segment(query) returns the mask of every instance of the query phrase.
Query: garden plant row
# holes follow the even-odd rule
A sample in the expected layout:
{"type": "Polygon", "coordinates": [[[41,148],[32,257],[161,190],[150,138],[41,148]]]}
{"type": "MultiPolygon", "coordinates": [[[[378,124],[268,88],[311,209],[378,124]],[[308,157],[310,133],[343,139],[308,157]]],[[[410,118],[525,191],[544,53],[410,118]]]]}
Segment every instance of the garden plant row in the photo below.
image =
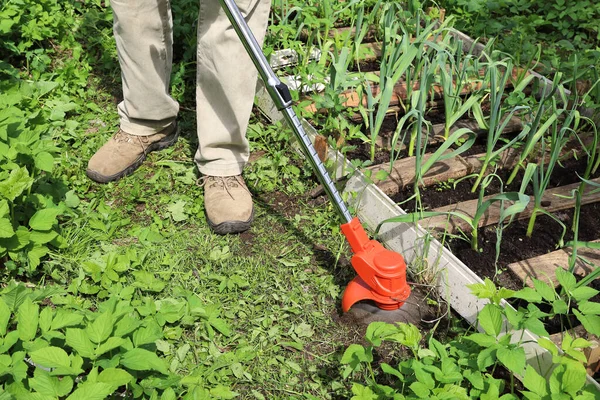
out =
{"type": "MultiPolygon", "coordinates": [[[[549,282],[559,297],[545,296],[544,300],[551,303],[565,295],[565,285],[574,287],[553,275],[557,266],[578,274],[577,287],[590,285],[591,298],[582,299],[583,303],[597,295],[595,279],[600,271],[593,263],[598,259],[597,231],[579,240],[579,223],[583,205],[598,202],[598,136],[592,112],[581,107],[589,98],[590,92],[569,91],[560,73],[545,81],[515,67],[511,56],[468,41],[438,20],[386,8],[369,10],[370,22],[365,22],[360,11],[353,27],[330,31],[332,50],[321,65],[329,72],[323,81],[300,86],[301,91],[311,91],[320,86],[325,90],[313,96],[309,104],[300,102],[308,119],[326,139],[317,138],[316,144],[326,141],[358,167],[388,195],[415,211],[385,221],[419,223],[444,242],[465,238],[474,252],[480,252],[479,228],[490,226],[496,237],[492,253],[492,270],[483,275],[494,280],[508,268],[517,276],[511,287],[518,288],[525,283],[539,291],[549,282]],[[522,236],[531,237],[540,224],[556,223],[560,228],[551,243],[546,243],[531,260],[519,258],[511,263],[502,263],[502,233],[521,219],[527,220],[522,236]],[[447,203],[448,193],[470,184],[460,203],[447,203]],[[574,209],[567,223],[560,211],[574,209]],[[559,251],[540,256],[549,249],[565,247],[559,251]],[[361,40],[375,40],[377,45],[361,44],[361,40]],[[540,222],[540,214],[549,217],[540,222]]],[[[600,322],[597,311],[575,309],[576,300],[568,300],[568,307],[553,307],[547,316],[559,321],[559,333],[580,323],[589,331],[583,335],[592,339],[600,333],[600,322]],[[574,322],[560,315],[574,314],[578,319],[574,322]]],[[[593,375],[597,369],[597,356],[590,356],[588,371],[593,375]]]]}

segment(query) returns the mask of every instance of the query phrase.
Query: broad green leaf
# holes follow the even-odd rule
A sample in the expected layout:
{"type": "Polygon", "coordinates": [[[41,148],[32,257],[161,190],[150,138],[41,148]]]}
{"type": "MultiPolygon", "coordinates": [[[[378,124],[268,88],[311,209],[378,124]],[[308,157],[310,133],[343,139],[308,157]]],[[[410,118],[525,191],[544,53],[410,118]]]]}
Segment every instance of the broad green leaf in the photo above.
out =
{"type": "Polygon", "coordinates": [[[309,337],[313,336],[314,332],[312,328],[309,324],[302,322],[294,328],[294,332],[297,336],[301,338],[304,337],[309,337]]]}
{"type": "Polygon", "coordinates": [[[397,328],[393,325],[382,321],[376,321],[378,322],[373,322],[368,325],[365,337],[372,345],[376,347],[380,346],[383,339],[392,333],[397,332],[397,328]]]}
{"type": "Polygon", "coordinates": [[[15,233],[11,221],[7,218],[2,217],[4,218],[0,218],[0,238],[8,238],[12,237],[15,233]]]}
{"type": "Polygon", "coordinates": [[[95,343],[102,343],[109,337],[113,330],[114,324],[114,320],[112,312],[109,311],[99,314],[92,323],[86,327],[86,331],[90,339],[95,343]]]}
{"type": "Polygon", "coordinates": [[[2,298],[0,298],[0,336],[4,337],[6,335],[7,329],[11,314],[11,311],[2,298]]]}
{"type": "Polygon", "coordinates": [[[538,338],[538,345],[547,350],[553,355],[556,356],[558,355],[558,351],[557,346],[553,342],[546,338],[542,337],[538,338]]]}
{"type": "Polygon", "coordinates": [[[101,382],[91,383],[85,382],[82,384],[78,384],[77,389],[65,400],[102,400],[114,392],[118,388],[116,388],[109,384],[101,382]]]}
{"type": "Polygon", "coordinates": [[[561,267],[557,267],[555,271],[555,275],[558,281],[564,289],[570,291],[574,288],[577,283],[575,276],[573,274],[561,267]]]}
{"type": "Polygon", "coordinates": [[[425,370],[425,369],[419,361],[413,363],[413,369],[416,377],[418,381],[426,385],[427,388],[431,390],[435,387],[436,382],[430,373],[425,370]]]}
{"type": "Polygon", "coordinates": [[[366,354],[365,349],[362,345],[356,344],[351,344],[345,351],[340,361],[341,364],[350,364],[355,360],[362,361],[366,361],[370,359],[366,354]]]}
{"type": "Polygon", "coordinates": [[[167,322],[172,323],[179,321],[183,317],[185,313],[185,308],[186,304],[185,301],[180,301],[170,298],[165,299],[156,301],[156,306],[159,313],[164,317],[167,322]]]}
{"type": "Polygon", "coordinates": [[[4,342],[1,342],[0,349],[0,354],[5,353],[13,347],[19,340],[19,335],[18,331],[14,330],[13,331],[9,331],[4,338],[4,342]]]}
{"type": "Polygon", "coordinates": [[[42,332],[47,333],[50,329],[53,316],[53,311],[51,307],[44,307],[40,313],[39,320],[39,326],[42,332]]]}
{"type": "Polygon", "coordinates": [[[570,292],[573,297],[577,302],[581,302],[585,300],[588,300],[593,297],[599,294],[600,292],[588,286],[581,286],[570,292]]]}
{"type": "Polygon", "coordinates": [[[133,333],[133,342],[136,347],[139,347],[143,345],[153,343],[157,340],[163,338],[162,330],[158,324],[152,320],[146,323],[146,326],[138,329],[133,333]]]}
{"type": "Polygon", "coordinates": [[[496,352],[499,346],[490,346],[492,347],[484,348],[477,356],[477,364],[480,370],[482,371],[496,362],[496,352]]]}
{"type": "Polygon", "coordinates": [[[97,378],[97,382],[101,382],[109,384],[116,388],[126,385],[134,379],[133,376],[126,371],[122,369],[116,368],[108,368],[99,373],[97,378]]]}
{"type": "Polygon", "coordinates": [[[22,284],[18,284],[3,294],[4,301],[11,311],[16,312],[18,308],[23,302],[27,297],[29,293],[28,289],[22,284]]]}
{"type": "Polygon", "coordinates": [[[160,400],[176,400],[177,398],[175,391],[170,387],[166,388],[161,396],[160,400]]]}
{"type": "Polygon", "coordinates": [[[3,218],[9,216],[10,212],[10,208],[6,199],[0,199],[0,218],[3,218]]]}
{"type": "Polygon", "coordinates": [[[600,336],[600,316],[596,315],[585,315],[580,312],[575,308],[573,311],[578,320],[579,320],[587,331],[597,336],[600,336]]]}
{"type": "Polygon", "coordinates": [[[34,371],[34,378],[29,378],[29,385],[40,394],[55,397],[61,397],[65,396],[71,392],[73,385],[73,380],[71,377],[67,376],[60,378],[52,376],[47,372],[38,368],[34,371]]]}
{"type": "Polygon", "coordinates": [[[81,329],[73,328],[66,328],[66,344],[70,347],[74,349],[80,356],[88,358],[93,359],[95,352],[94,345],[89,338],[85,330],[81,329]]]}
{"type": "Polygon", "coordinates": [[[477,318],[479,323],[486,333],[497,337],[501,333],[502,325],[502,313],[498,306],[494,304],[486,304],[479,314],[477,318]]]}
{"type": "Polygon", "coordinates": [[[574,395],[581,389],[582,389],[586,382],[587,373],[585,367],[581,363],[574,361],[568,361],[568,363],[562,377],[562,389],[567,393],[574,395]]]}
{"type": "Polygon", "coordinates": [[[215,387],[211,389],[210,390],[211,397],[219,399],[232,399],[238,396],[239,394],[228,387],[220,384],[215,387]]]}
{"type": "Polygon", "coordinates": [[[30,264],[30,268],[33,269],[38,267],[41,261],[41,258],[45,256],[48,252],[49,251],[48,247],[40,245],[36,245],[32,248],[27,253],[28,260],[30,264]]]}
{"type": "Polygon", "coordinates": [[[37,168],[43,171],[50,172],[53,170],[54,162],[54,158],[50,153],[43,151],[42,151],[35,156],[34,160],[36,168],[37,168]]]}
{"type": "Polygon", "coordinates": [[[71,208],[75,208],[80,204],[80,200],[74,190],[71,190],[65,194],[65,199],[64,201],[67,206],[71,208]]]}
{"type": "Polygon", "coordinates": [[[0,196],[1,196],[12,202],[26,190],[31,186],[34,180],[31,176],[30,178],[27,168],[23,167],[19,167],[12,170],[8,178],[3,181],[0,181],[0,196]]]}
{"type": "Polygon", "coordinates": [[[51,329],[56,331],[65,327],[69,327],[79,325],[83,320],[83,315],[75,310],[66,309],[62,308],[58,308],[52,322],[51,329]]]}
{"type": "Polygon", "coordinates": [[[584,314],[587,314],[600,315],[600,303],[593,302],[589,301],[582,301],[578,306],[579,311],[584,314]]]}
{"type": "Polygon", "coordinates": [[[536,291],[541,295],[543,299],[549,302],[553,302],[556,298],[556,293],[552,287],[546,283],[537,279],[533,278],[533,283],[536,291]]]}
{"type": "Polygon", "coordinates": [[[116,324],[115,329],[113,334],[118,337],[123,337],[137,329],[142,323],[139,319],[133,318],[125,314],[116,324]]]}
{"type": "Polygon", "coordinates": [[[561,299],[558,299],[552,303],[552,309],[553,313],[558,314],[567,314],[569,309],[568,305],[565,301],[561,299]]]}
{"type": "Polygon", "coordinates": [[[135,279],[132,286],[138,287],[144,290],[156,292],[162,291],[167,283],[159,279],[153,273],[146,271],[134,271],[133,274],[135,279]]]}
{"type": "Polygon", "coordinates": [[[43,231],[39,231],[33,230],[35,231],[30,232],[30,238],[31,242],[38,244],[44,244],[49,242],[56,238],[58,236],[58,232],[57,232],[53,230],[43,231]]]}
{"type": "Polygon", "coordinates": [[[496,355],[499,361],[500,361],[512,372],[516,374],[522,374],[524,368],[526,363],[526,358],[524,350],[522,347],[510,348],[504,347],[500,347],[497,352],[496,355]]]}
{"type": "Polygon", "coordinates": [[[139,348],[135,348],[128,351],[121,357],[120,364],[130,369],[140,371],[154,370],[160,372],[165,375],[168,375],[168,370],[165,361],[160,359],[156,354],[147,350],[139,348]]]}
{"type": "Polygon", "coordinates": [[[537,372],[535,370],[531,365],[527,365],[523,379],[523,384],[526,388],[540,396],[547,396],[547,383],[545,379],[537,372]]]}
{"type": "Polygon", "coordinates": [[[226,336],[230,336],[231,334],[231,329],[225,321],[224,319],[211,315],[207,322],[218,331],[222,334],[226,336]]]}
{"type": "Polygon", "coordinates": [[[39,310],[39,306],[33,303],[28,296],[19,308],[17,314],[17,330],[19,333],[19,337],[22,341],[27,342],[32,340],[35,338],[38,326],[39,310]]]}
{"type": "Polygon", "coordinates": [[[467,336],[465,336],[465,339],[472,341],[478,344],[479,346],[484,347],[488,347],[496,344],[497,342],[496,337],[481,333],[474,333],[467,336]]]}
{"type": "Polygon", "coordinates": [[[57,216],[61,213],[60,209],[56,208],[47,208],[38,211],[33,215],[29,221],[29,226],[33,229],[39,231],[46,231],[52,229],[52,227],[57,221],[57,216]]]}
{"type": "Polygon", "coordinates": [[[538,303],[542,301],[542,296],[532,288],[527,287],[518,291],[513,294],[513,297],[516,298],[522,299],[527,301],[530,302],[538,303]]]}
{"type": "Polygon", "coordinates": [[[35,351],[29,354],[31,358],[34,363],[42,366],[48,368],[55,368],[62,367],[69,368],[71,365],[68,354],[62,349],[57,347],[50,346],[35,351]]]}
{"type": "Polygon", "coordinates": [[[118,337],[109,337],[106,342],[105,342],[99,346],[96,350],[96,355],[97,357],[118,347],[125,343],[125,339],[118,337]]]}

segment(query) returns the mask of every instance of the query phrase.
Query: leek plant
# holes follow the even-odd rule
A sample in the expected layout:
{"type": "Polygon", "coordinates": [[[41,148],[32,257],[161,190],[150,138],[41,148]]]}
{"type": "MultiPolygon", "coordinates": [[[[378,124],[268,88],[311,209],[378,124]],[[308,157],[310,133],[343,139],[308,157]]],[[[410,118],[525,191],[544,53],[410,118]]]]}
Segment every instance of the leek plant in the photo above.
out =
{"type": "Polygon", "coordinates": [[[557,91],[566,105],[566,100],[564,90],[560,84],[561,76],[563,76],[559,73],[554,76],[552,88],[545,87],[542,93],[541,98],[533,115],[530,114],[529,119],[526,123],[522,131],[525,138],[525,142],[519,155],[519,159],[507,181],[507,184],[512,183],[519,170],[525,168],[525,161],[532,153],[540,141],[548,130],[558,119],[559,115],[556,111],[556,107],[551,108],[549,114],[546,104],[549,102],[553,104],[553,99],[557,91]],[[548,118],[542,123],[545,117],[548,118]]]}
{"type": "Polygon", "coordinates": [[[389,6],[384,15],[384,38],[382,44],[382,55],[380,67],[379,84],[380,91],[374,96],[369,78],[364,80],[362,91],[366,96],[366,109],[362,106],[360,110],[370,137],[370,158],[374,161],[376,141],[393,95],[393,89],[414,61],[419,59],[423,52],[423,45],[435,45],[428,40],[437,24],[431,24],[421,30],[419,36],[411,43],[410,36],[396,20],[394,6],[389,6]]]}
{"type": "MultiPolygon", "coordinates": [[[[566,229],[560,220],[552,214],[547,212],[542,205],[542,201],[543,195],[549,184],[553,170],[558,162],[562,151],[564,147],[569,141],[571,135],[576,133],[581,120],[579,112],[572,108],[567,114],[563,123],[559,125],[557,120],[551,126],[551,136],[546,140],[541,140],[541,160],[537,165],[533,164],[529,164],[522,182],[532,181],[534,202],[533,209],[528,224],[526,235],[531,238],[537,215],[541,213],[548,215],[563,226],[563,233],[560,240],[560,244],[562,247],[562,239],[566,233],[566,229]],[[548,152],[546,147],[549,146],[548,152]]],[[[553,98],[553,104],[556,105],[556,100],[553,98]]],[[[553,114],[561,114],[558,111],[553,114]]]]}
{"type": "MultiPolygon", "coordinates": [[[[470,53],[463,56],[463,45],[462,41],[452,41],[451,44],[447,44],[448,48],[442,51],[438,52],[436,62],[438,66],[437,71],[439,75],[439,84],[442,90],[445,116],[444,138],[448,139],[449,133],[453,125],[479,102],[481,98],[480,90],[476,90],[476,86],[479,80],[479,59],[470,53]],[[464,87],[473,89],[464,99],[462,94],[464,87]]],[[[450,34],[446,37],[451,38],[450,34]]]]}
{"type": "MultiPolygon", "coordinates": [[[[595,248],[595,243],[579,242],[579,225],[581,210],[582,197],[587,184],[597,188],[591,192],[600,190],[600,185],[594,182],[589,180],[595,169],[600,158],[597,150],[600,139],[600,133],[595,124],[590,118],[582,117],[582,120],[586,122],[593,135],[592,138],[592,145],[588,148],[581,141],[578,135],[574,135],[580,142],[581,147],[586,151],[588,162],[579,186],[574,192],[575,202],[572,228],[573,236],[573,240],[566,244],[572,249],[569,261],[569,272],[573,273],[578,257],[578,248],[582,246],[587,247],[595,248]]],[[[593,275],[598,276],[600,273],[600,268],[595,268],[593,275]]]]}
{"type": "MultiPolygon", "coordinates": [[[[489,85],[489,91],[488,98],[490,106],[490,115],[487,121],[482,117],[481,108],[480,106],[475,107],[475,113],[478,117],[479,125],[483,124],[487,129],[486,152],[482,165],[474,184],[472,188],[472,192],[476,191],[489,166],[496,160],[498,156],[521,140],[526,135],[526,131],[524,130],[509,141],[498,147],[503,132],[513,116],[517,113],[528,108],[525,106],[515,106],[507,113],[504,107],[504,97],[505,89],[509,79],[512,76],[513,66],[512,60],[508,59],[505,61],[490,61],[486,69],[486,73],[484,83],[485,86],[489,85]]],[[[524,79],[515,87],[515,91],[521,91],[528,85],[531,79],[524,79]]]]}

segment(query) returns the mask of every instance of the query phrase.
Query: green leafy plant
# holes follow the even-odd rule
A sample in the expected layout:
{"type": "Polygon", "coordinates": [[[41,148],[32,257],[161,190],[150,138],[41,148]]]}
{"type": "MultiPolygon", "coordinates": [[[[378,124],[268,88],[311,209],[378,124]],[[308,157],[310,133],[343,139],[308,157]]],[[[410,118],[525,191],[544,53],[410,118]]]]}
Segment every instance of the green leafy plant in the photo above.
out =
{"type": "MultiPolygon", "coordinates": [[[[347,347],[341,359],[343,379],[353,377],[352,399],[380,398],[385,399],[442,399],[447,397],[462,399],[519,399],[519,394],[528,399],[547,400],[560,397],[567,399],[593,398],[599,393],[595,387],[586,383],[585,357],[583,350],[592,344],[583,338],[574,338],[566,332],[562,344],[558,347],[548,339],[543,320],[554,314],[542,312],[535,304],[549,301],[559,313],[569,308],[569,303],[561,304],[561,299],[576,299],[583,304],[588,316],[599,310],[586,301],[598,292],[586,286],[578,286],[573,275],[559,267],[556,272],[558,280],[568,288],[566,297],[559,296],[553,288],[540,281],[534,281],[536,290],[526,288],[516,292],[505,288],[497,287],[490,279],[468,286],[476,297],[488,301],[477,314],[478,332],[463,334],[444,343],[438,342],[432,333],[424,337],[414,325],[402,323],[393,324],[382,322],[370,323],[365,335],[368,345],[353,344],[347,347]],[[537,370],[535,365],[528,363],[520,333],[520,329],[528,329],[540,336],[538,344],[550,352],[555,367],[541,372],[537,370]],[[386,352],[393,351],[403,350],[403,354],[389,362],[375,362],[378,349],[386,343],[386,352]],[[516,310],[504,304],[505,299],[517,298],[529,301],[527,308],[520,307],[516,310]],[[509,372],[511,381],[508,385],[493,376],[501,366],[509,372]],[[514,375],[521,376],[524,389],[517,391],[514,384],[514,375]]],[[[589,328],[590,319],[584,326],[589,328]]]]}
{"type": "MultiPolygon", "coordinates": [[[[134,398],[148,398],[162,393],[162,399],[175,399],[176,393],[188,395],[179,398],[193,398],[193,386],[183,390],[177,388],[181,378],[174,356],[165,357],[166,349],[181,338],[183,326],[191,327],[204,320],[210,333],[215,328],[226,335],[231,332],[216,315],[210,316],[198,297],[191,293],[179,298],[167,298],[156,301],[147,298],[142,304],[132,300],[133,288],[129,288],[108,300],[98,304],[95,311],[67,305],[72,298],[63,295],[61,289],[50,287],[33,291],[21,285],[12,285],[2,290],[0,297],[0,326],[2,370],[0,376],[0,391],[20,399],[37,397],[47,399],[66,398],[70,399],[103,398],[113,394],[134,398]],[[50,296],[53,307],[39,303],[50,296]]],[[[189,344],[186,349],[178,353],[181,360],[189,350],[189,344]]]]}

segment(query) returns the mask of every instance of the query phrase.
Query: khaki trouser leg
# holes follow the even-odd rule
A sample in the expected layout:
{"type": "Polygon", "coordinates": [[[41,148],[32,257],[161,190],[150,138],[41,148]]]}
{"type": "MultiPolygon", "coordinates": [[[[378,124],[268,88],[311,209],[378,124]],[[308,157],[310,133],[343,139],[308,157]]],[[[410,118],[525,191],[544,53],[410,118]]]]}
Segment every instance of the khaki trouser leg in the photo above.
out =
{"type": "Polygon", "coordinates": [[[121,130],[136,135],[151,135],[162,130],[175,120],[179,107],[178,103],[169,95],[172,60],[172,18],[169,0],[110,0],[114,15],[114,32],[121,69],[124,100],[118,106],[118,111],[121,121],[121,130]]]}
{"type": "MultiPolygon", "coordinates": [[[[198,27],[197,74],[197,122],[199,146],[195,159],[201,173],[205,175],[222,176],[239,175],[248,159],[249,147],[245,136],[254,98],[257,76],[255,68],[217,0],[200,0],[200,7],[198,27]]],[[[270,0],[238,0],[237,4],[260,44],[263,42],[268,22],[270,0]]]]}

